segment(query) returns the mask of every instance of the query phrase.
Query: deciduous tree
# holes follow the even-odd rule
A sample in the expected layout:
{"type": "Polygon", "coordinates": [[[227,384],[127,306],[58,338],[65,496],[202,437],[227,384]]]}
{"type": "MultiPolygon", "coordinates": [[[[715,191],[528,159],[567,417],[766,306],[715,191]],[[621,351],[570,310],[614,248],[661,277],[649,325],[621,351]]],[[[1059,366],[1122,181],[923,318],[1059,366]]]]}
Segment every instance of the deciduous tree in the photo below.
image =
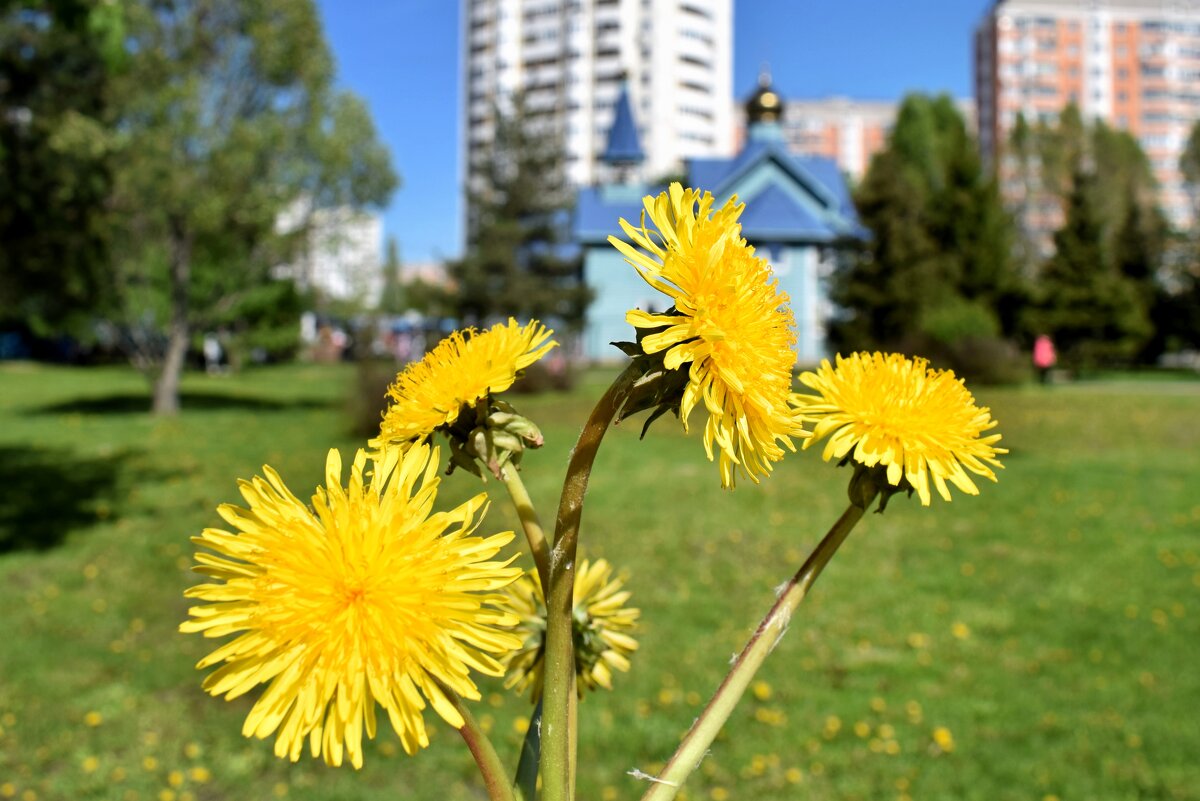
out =
{"type": "Polygon", "coordinates": [[[177,411],[179,379],[193,331],[213,323],[222,309],[234,308],[272,282],[272,268],[292,258],[305,241],[304,219],[290,230],[279,230],[280,214],[288,210],[382,203],[396,184],[386,151],[376,141],[370,117],[360,100],[332,89],[333,66],[315,8],[306,0],[144,0],[129,4],[129,65],[120,84],[120,140],[115,199],[124,224],[117,261],[127,337],[136,362],[155,378],[154,410],[160,414],[177,411]]]}

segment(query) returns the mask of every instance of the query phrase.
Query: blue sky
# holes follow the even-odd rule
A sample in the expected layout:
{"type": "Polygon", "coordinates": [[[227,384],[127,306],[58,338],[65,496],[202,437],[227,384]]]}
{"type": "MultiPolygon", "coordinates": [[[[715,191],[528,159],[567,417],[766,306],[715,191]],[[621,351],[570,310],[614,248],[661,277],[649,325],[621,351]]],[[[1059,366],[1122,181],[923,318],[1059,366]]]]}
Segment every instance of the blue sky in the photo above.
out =
{"type": "MultiPolygon", "coordinates": [[[[317,0],[338,66],[339,83],[367,99],[381,138],[388,144],[403,182],[384,214],[386,234],[397,239],[404,262],[440,260],[458,255],[461,240],[458,135],[459,86],[458,21],[460,0],[317,0]]],[[[963,98],[971,94],[971,33],[989,4],[989,0],[735,0],[734,89],[739,98],[753,90],[763,63],[769,64],[777,88],[786,98],[837,95],[868,99],[897,99],[910,91],[946,91],[963,98]]]]}

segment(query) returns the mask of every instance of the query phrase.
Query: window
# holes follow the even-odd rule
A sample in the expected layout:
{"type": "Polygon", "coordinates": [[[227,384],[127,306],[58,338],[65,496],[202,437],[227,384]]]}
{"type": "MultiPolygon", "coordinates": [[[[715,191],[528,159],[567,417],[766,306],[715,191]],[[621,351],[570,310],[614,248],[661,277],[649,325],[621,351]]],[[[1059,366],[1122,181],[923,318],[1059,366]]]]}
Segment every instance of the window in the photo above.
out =
{"type": "Polygon", "coordinates": [[[713,119],[714,114],[710,110],[694,106],[680,106],[678,110],[681,114],[695,117],[709,121],[713,119]]]}

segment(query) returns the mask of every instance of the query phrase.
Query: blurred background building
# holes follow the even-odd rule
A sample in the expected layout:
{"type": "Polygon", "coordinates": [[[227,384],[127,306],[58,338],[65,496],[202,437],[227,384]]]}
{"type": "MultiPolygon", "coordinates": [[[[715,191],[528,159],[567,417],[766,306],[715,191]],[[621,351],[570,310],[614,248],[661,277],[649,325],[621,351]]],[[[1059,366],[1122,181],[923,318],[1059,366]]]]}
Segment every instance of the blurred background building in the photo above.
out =
{"type": "Polygon", "coordinates": [[[735,143],[732,99],[733,0],[462,0],[463,114],[460,124],[464,171],[470,188],[496,134],[496,111],[505,112],[514,93],[522,93],[528,123],[561,134],[565,146],[566,178],[574,186],[586,186],[608,178],[602,155],[623,83],[628,83],[645,157],[638,168],[643,178],[678,172],[686,158],[730,154],[735,143]]]}
{"type": "MultiPolygon", "coordinates": [[[[780,123],[787,148],[795,154],[818,156],[833,160],[855,184],[863,177],[873,156],[885,146],[888,134],[894,124],[899,107],[899,101],[871,100],[837,96],[825,98],[790,98],[784,103],[780,123]]],[[[956,102],[965,118],[973,121],[975,116],[973,100],[961,99],[956,102]]],[[[747,131],[743,110],[739,107],[739,147],[747,131]]]]}
{"type": "Polygon", "coordinates": [[[377,306],[382,292],[383,278],[381,254],[383,250],[383,225],[380,215],[365,210],[343,207],[327,209],[313,208],[311,203],[301,200],[291,206],[275,221],[279,233],[294,233],[303,238],[292,263],[277,266],[273,272],[276,278],[292,278],[301,291],[314,291],[320,301],[348,301],[368,307],[377,306]]]}
{"type": "MultiPolygon", "coordinates": [[[[1178,164],[1192,126],[1200,117],[1200,3],[1190,0],[998,0],[984,17],[975,34],[975,81],[980,143],[984,156],[998,165],[1008,198],[1019,192],[1012,169],[1002,158],[1020,113],[1028,123],[1053,122],[1069,103],[1077,105],[1085,120],[1099,119],[1136,136],[1149,159],[1160,188],[1160,205],[1174,226],[1183,227],[1190,223],[1192,206],[1178,164]]],[[[1061,213],[1050,207],[1034,227],[1051,230],[1061,223],[1061,213]]]]}

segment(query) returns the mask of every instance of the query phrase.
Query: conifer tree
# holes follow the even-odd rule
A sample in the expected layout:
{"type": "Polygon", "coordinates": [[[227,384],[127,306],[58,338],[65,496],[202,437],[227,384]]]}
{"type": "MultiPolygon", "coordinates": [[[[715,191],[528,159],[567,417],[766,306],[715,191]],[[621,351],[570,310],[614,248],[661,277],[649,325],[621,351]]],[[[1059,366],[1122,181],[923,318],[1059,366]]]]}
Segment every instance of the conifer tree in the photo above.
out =
{"type": "Polygon", "coordinates": [[[1179,161],[1179,166],[1192,200],[1191,225],[1187,230],[1180,231],[1170,244],[1171,257],[1167,261],[1164,278],[1161,283],[1152,314],[1155,325],[1156,347],[1149,355],[1158,355],[1153,351],[1178,350],[1200,350],[1200,121],[1192,127],[1179,161]]]}
{"type": "Polygon", "coordinates": [[[912,330],[924,304],[924,294],[937,283],[931,266],[937,250],[922,220],[922,188],[895,152],[885,150],[875,157],[855,198],[861,220],[872,236],[859,253],[846,258],[835,273],[830,295],[844,313],[831,324],[831,337],[842,350],[876,347],[899,342],[912,330]]]}
{"type": "Polygon", "coordinates": [[[1045,313],[1060,292],[1078,296],[1075,304],[1064,298],[1052,316],[1063,325],[1070,308],[1088,308],[1079,298],[1090,297],[1092,313],[1108,315],[1087,325],[1067,325],[1067,339],[1080,342],[1073,357],[1077,363],[1151,356],[1148,319],[1156,300],[1168,231],[1167,221],[1156,205],[1157,187],[1151,166],[1137,140],[1127,132],[1115,129],[1098,120],[1087,125],[1073,104],[1064,110],[1057,121],[1015,132],[1009,144],[1020,175],[1030,177],[1030,185],[1014,211],[1025,221],[1060,204],[1064,218],[1062,229],[1054,239],[1054,251],[1063,239],[1070,252],[1057,254],[1043,265],[1036,246],[1026,249],[1026,271],[1034,277],[1039,299],[1036,311],[1027,317],[1032,329],[1049,325],[1045,313]],[[1075,278],[1080,284],[1073,289],[1063,285],[1064,265],[1079,257],[1081,244],[1086,239],[1088,249],[1094,248],[1090,271],[1075,278]]]}
{"type": "Polygon", "coordinates": [[[1039,332],[1049,334],[1056,343],[1064,363],[1075,368],[1088,367],[1104,362],[1127,359],[1134,353],[1148,334],[1147,311],[1134,286],[1117,268],[1105,252],[1103,218],[1096,199],[1096,176],[1080,168],[1074,174],[1063,226],[1054,236],[1055,253],[1043,267],[1038,286],[1038,304],[1033,319],[1039,332]]]}
{"type": "Polygon", "coordinates": [[[401,275],[401,266],[397,242],[394,237],[389,237],[387,241],[385,261],[382,268],[383,276],[383,285],[379,305],[379,309],[383,314],[396,315],[403,313],[406,309],[404,288],[401,275]]]}
{"type": "Polygon", "coordinates": [[[560,322],[573,329],[579,329],[590,293],[582,281],[582,256],[569,245],[568,230],[571,195],[565,180],[563,150],[558,135],[539,126],[526,112],[521,97],[516,96],[510,113],[496,111],[497,131],[491,150],[481,161],[480,183],[469,188],[467,249],[462,259],[447,265],[456,288],[453,300],[459,318],[466,324],[481,325],[510,316],[560,322]]]}

